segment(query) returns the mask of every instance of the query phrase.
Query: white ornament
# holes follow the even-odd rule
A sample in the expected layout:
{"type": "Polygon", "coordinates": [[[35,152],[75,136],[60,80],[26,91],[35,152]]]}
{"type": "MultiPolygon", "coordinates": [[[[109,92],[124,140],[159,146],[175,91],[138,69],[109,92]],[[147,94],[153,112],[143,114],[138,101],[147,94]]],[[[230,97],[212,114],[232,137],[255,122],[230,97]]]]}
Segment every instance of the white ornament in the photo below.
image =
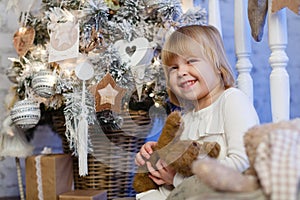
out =
{"type": "Polygon", "coordinates": [[[90,62],[84,61],[79,61],[75,69],[75,73],[77,77],[81,80],[86,81],[84,80],[88,80],[93,77],[94,73],[94,70],[92,64],[88,63],[90,62]]]}
{"type": "Polygon", "coordinates": [[[87,106],[85,102],[86,98],[85,93],[86,90],[85,81],[93,77],[94,73],[94,70],[92,65],[83,58],[79,59],[78,60],[78,64],[75,69],[75,73],[77,77],[81,80],[82,80],[82,93],[81,112],[78,118],[77,130],[76,132],[78,140],[76,144],[77,149],[78,153],[79,169],[79,174],[80,176],[84,176],[88,174],[88,166],[87,162],[88,162],[87,158],[88,150],[88,122],[87,118],[88,112],[87,106]]]}
{"type": "Polygon", "coordinates": [[[54,87],[55,87],[56,82],[57,78],[56,77],[51,70],[47,69],[42,69],[44,70],[41,70],[35,74],[32,80],[32,85],[33,91],[37,94],[42,97],[49,98],[54,95],[55,91],[54,87]]]}
{"type": "Polygon", "coordinates": [[[67,22],[62,24],[57,24],[52,30],[51,34],[50,35],[50,43],[48,47],[49,56],[48,61],[49,62],[54,62],[72,58],[74,58],[78,57],[79,51],[78,52],[79,46],[79,24],[77,23],[71,22],[67,22]]]}
{"type": "Polygon", "coordinates": [[[28,99],[24,99],[24,100],[19,101],[15,104],[10,113],[11,118],[12,122],[21,128],[26,129],[28,129],[36,126],[40,119],[41,114],[40,110],[39,105],[38,103],[32,100],[28,99]]]}
{"type": "Polygon", "coordinates": [[[145,71],[147,66],[150,65],[151,61],[153,58],[154,51],[156,47],[154,44],[149,42],[146,38],[141,37],[133,40],[134,41],[129,42],[125,40],[118,40],[114,45],[115,47],[119,52],[123,63],[127,63],[127,64],[130,68],[134,78],[139,100],[141,99],[142,89],[143,88],[145,71]]]}
{"type": "Polygon", "coordinates": [[[126,40],[119,40],[115,42],[114,46],[119,52],[123,63],[125,62],[129,64],[129,66],[134,66],[145,65],[150,64],[151,60],[152,60],[155,47],[152,43],[148,43],[150,42],[145,38],[141,37],[137,38],[130,42],[126,40]]]}

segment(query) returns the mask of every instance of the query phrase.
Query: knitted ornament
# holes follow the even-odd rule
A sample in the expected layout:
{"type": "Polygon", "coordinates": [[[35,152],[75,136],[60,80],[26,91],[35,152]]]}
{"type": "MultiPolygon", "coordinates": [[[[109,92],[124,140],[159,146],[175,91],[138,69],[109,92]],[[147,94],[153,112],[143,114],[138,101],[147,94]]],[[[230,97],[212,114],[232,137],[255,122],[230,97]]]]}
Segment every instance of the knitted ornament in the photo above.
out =
{"type": "Polygon", "coordinates": [[[25,100],[18,101],[13,107],[10,113],[11,119],[14,124],[23,129],[27,129],[35,127],[38,123],[40,119],[41,115],[41,112],[38,103],[32,100],[28,99],[23,99],[25,100]]]}
{"type": "Polygon", "coordinates": [[[32,85],[33,91],[37,94],[42,97],[49,98],[54,95],[55,91],[54,86],[55,88],[56,81],[56,77],[52,71],[48,69],[44,69],[42,70],[41,70],[35,74],[32,80],[32,85]]]}

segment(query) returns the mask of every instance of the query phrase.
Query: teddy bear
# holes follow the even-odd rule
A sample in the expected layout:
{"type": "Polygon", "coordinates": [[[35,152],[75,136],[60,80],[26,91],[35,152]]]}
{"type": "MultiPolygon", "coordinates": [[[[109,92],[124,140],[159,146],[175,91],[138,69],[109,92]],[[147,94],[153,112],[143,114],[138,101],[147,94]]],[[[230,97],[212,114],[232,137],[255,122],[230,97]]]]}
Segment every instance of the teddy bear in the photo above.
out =
{"type": "MultiPolygon", "coordinates": [[[[207,155],[214,158],[218,157],[220,150],[220,145],[216,142],[206,142],[200,143],[195,141],[189,140],[180,140],[180,136],[183,130],[184,125],[179,111],[172,111],[168,116],[165,123],[160,136],[158,139],[157,144],[154,148],[153,155],[152,153],[148,161],[155,167],[156,162],[160,159],[162,159],[176,171],[184,176],[190,176],[193,174],[191,168],[192,162],[196,160],[200,154],[205,156],[207,155]]],[[[138,167],[133,179],[133,187],[135,191],[139,193],[158,188],[158,186],[148,175],[149,173],[146,165],[138,167]]]]}
{"type": "MultiPolygon", "coordinates": [[[[300,150],[300,118],[296,119],[254,126],[247,131],[244,136],[245,149],[248,157],[250,166],[243,174],[214,160],[209,158],[195,161],[192,166],[192,171],[198,179],[199,185],[193,187],[198,187],[203,183],[211,189],[210,194],[219,195],[229,194],[233,195],[242,194],[253,194],[258,191],[262,191],[260,197],[262,199],[299,199],[300,195],[300,163],[298,153],[300,150]]],[[[185,188],[189,188],[194,186],[197,180],[191,180],[185,188]]],[[[174,192],[173,196],[176,196],[174,192]]]]}

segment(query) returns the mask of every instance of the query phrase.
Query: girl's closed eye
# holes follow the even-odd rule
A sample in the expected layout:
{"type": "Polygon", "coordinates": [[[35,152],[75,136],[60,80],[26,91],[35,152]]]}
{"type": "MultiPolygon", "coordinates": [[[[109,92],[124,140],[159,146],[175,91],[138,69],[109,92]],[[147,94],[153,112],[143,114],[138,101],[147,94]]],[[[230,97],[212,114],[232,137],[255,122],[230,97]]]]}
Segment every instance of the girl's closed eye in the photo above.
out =
{"type": "Polygon", "coordinates": [[[169,72],[176,71],[177,68],[178,70],[178,66],[174,65],[175,66],[169,66],[168,69],[169,72]]]}
{"type": "Polygon", "coordinates": [[[194,58],[189,59],[187,60],[187,64],[193,64],[201,61],[199,60],[201,59],[194,58]]]}

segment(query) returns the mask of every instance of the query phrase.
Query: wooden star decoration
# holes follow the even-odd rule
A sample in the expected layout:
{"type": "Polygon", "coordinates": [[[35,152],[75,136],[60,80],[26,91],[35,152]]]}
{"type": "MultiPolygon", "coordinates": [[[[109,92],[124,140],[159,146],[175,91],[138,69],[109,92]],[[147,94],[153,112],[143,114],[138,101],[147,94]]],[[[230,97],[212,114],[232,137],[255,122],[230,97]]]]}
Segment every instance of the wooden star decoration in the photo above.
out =
{"type": "Polygon", "coordinates": [[[300,0],[273,0],[272,3],[272,12],[276,12],[281,9],[285,7],[289,8],[292,11],[298,15],[300,14],[299,9],[300,11],[300,0]]]}
{"type": "Polygon", "coordinates": [[[108,84],[105,88],[101,89],[98,90],[98,94],[99,93],[101,97],[101,101],[100,103],[101,105],[107,103],[112,104],[110,105],[115,105],[115,99],[117,95],[119,92],[112,87],[111,84],[108,84]]]}
{"type": "Polygon", "coordinates": [[[127,90],[123,88],[118,86],[112,77],[108,72],[99,83],[95,86],[91,88],[92,93],[94,94],[95,100],[95,108],[96,112],[99,112],[105,110],[112,110],[116,112],[120,112],[121,110],[121,101],[124,96],[127,90]]]}

